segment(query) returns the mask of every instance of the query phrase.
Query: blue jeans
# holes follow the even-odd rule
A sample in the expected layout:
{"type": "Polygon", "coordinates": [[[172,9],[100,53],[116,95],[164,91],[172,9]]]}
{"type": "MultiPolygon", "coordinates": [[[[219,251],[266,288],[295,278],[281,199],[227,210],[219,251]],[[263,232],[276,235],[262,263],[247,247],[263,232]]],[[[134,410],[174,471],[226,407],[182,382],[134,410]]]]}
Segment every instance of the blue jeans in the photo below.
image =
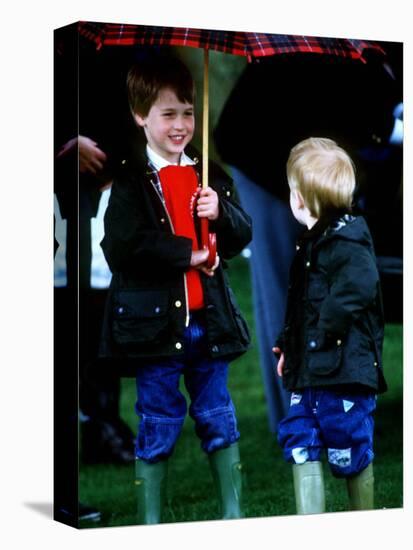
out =
{"type": "Polygon", "coordinates": [[[369,393],[360,394],[318,389],[307,388],[302,391],[292,393],[290,407],[287,417],[281,421],[279,429],[278,440],[283,449],[285,458],[289,462],[299,464],[309,461],[319,461],[322,450],[326,449],[329,466],[334,476],[339,477],[347,477],[358,473],[367,467],[374,457],[373,448],[373,431],[374,427],[373,412],[376,407],[376,401],[375,394],[369,393]]]}
{"type": "Polygon", "coordinates": [[[228,365],[226,361],[208,358],[206,352],[206,341],[204,323],[200,314],[191,315],[190,325],[185,329],[184,340],[184,356],[165,359],[139,366],[136,377],[138,398],[135,409],[140,421],[136,446],[136,457],[151,463],[167,458],[171,455],[182,428],[187,410],[187,404],[184,396],[179,389],[179,382],[182,374],[191,402],[188,413],[195,422],[195,432],[201,440],[201,447],[208,454],[230,445],[239,439],[239,435],[233,402],[227,389],[228,365]]]}

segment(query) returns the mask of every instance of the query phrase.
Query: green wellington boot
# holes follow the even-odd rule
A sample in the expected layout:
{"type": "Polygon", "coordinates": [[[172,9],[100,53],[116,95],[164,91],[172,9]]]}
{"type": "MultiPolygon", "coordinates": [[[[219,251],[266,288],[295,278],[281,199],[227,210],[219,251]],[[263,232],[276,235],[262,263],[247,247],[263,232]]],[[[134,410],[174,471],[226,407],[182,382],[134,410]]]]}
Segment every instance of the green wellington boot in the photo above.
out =
{"type": "Polygon", "coordinates": [[[317,461],[309,461],[302,464],[293,464],[293,477],[297,514],[313,514],[325,512],[325,498],[323,472],[321,462],[317,461]]]}
{"type": "Polygon", "coordinates": [[[374,509],[374,483],[373,466],[371,462],[365,469],[355,476],[347,479],[347,488],[349,499],[349,504],[350,510],[370,510],[374,509]]]}
{"type": "Polygon", "coordinates": [[[137,519],[139,524],[155,524],[160,523],[161,519],[165,496],[165,492],[167,473],[167,462],[166,460],[153,464],[148,463],[140,459],[136,459],[135,466],[135,481],[137,501],[137,519]]]}
{"type": "Polygon", "coordinates": [[[221,449],[209,455],[209,460],[212,473],[219,497],[221,508],[221,515],[222,519],[235,519],[244,517],[242,507],[242,467],[240,462],[240,458],[238,444],[236,443],[226,448],[221,449]]]}

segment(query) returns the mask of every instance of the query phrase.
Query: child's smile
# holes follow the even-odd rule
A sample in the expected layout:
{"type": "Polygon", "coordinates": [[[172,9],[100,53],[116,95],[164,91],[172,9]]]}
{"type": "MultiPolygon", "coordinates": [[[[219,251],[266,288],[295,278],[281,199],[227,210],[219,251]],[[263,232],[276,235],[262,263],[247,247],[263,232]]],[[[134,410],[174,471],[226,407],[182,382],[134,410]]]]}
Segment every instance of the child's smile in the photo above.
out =
{"type": "Polygon", "coordinates": [[[173,143],[177,145],[182,143],[185,137],[182,133],[181,135],[173,135],[169,136],[173,143]]]}

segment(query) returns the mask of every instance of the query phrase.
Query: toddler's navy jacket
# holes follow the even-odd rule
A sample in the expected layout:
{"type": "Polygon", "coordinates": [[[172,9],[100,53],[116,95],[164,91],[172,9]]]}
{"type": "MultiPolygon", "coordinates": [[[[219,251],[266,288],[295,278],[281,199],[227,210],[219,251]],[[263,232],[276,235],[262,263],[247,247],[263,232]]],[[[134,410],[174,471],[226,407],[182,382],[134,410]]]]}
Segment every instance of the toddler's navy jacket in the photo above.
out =
{"type": "Polygon", "coordinates": [[[291,267],[285,326],[276,344],[285,353],[285,364],[283,374],[283,383],[288,390],[297,390],[306,387],[317,387],[349,385],[381,392],[386,390],[382,367],[382,350],[384,323],[380,285],[371,235],[363,218],[344,214],[320,221],[310,230],[305,232],[297,245],[297,252],[291,267]]]}

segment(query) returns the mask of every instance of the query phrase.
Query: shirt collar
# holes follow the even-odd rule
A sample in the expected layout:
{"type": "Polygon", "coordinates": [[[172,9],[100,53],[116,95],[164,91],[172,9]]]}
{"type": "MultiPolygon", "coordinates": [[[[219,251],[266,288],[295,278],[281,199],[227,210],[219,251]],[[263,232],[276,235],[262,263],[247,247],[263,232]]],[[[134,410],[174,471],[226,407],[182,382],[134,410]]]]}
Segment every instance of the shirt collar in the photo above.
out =
{"type": "MultiPolygon", "coordinates": [[[[149,161],[154,167],[158,172],[162,168],[171,165],[175,164],[168,161],[155,152],[147,144],[146,148],[147,154],[149,161]]],[[[179,166],[195,165],[195,162],[183,152],[182,152],[180,159],[179,166]]]]}

